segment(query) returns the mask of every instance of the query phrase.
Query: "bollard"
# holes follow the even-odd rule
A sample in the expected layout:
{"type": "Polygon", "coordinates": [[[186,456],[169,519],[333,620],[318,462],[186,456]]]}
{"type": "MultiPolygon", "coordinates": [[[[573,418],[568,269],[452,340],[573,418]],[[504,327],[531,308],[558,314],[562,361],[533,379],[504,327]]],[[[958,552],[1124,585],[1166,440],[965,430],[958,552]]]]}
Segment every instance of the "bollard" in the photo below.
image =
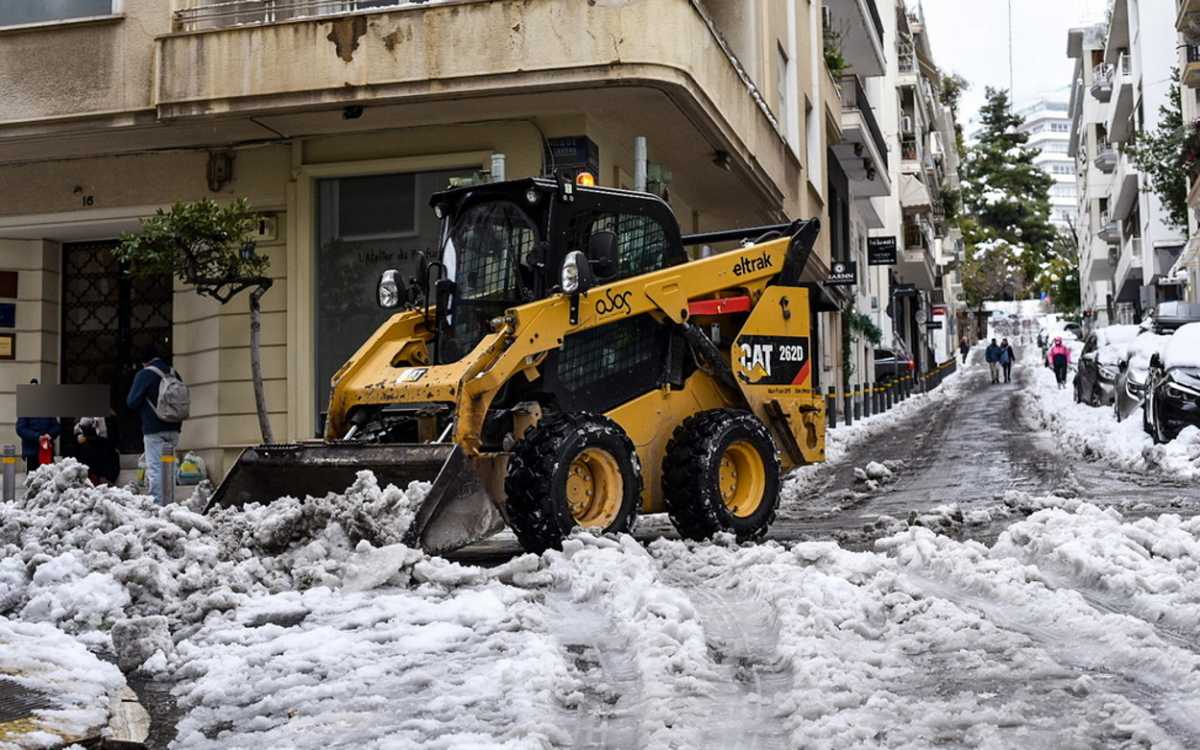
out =
{"type": "Polygon", "coordinates": [[[856,421],[862,419],[864,390],[860,388],[855,390],[854,399],[854,417],[856,421]]]}
{"type": "Polygon", "coordinates": [[[888,383],[884,390],[883,397],[885,410],[890,410],[893,405],[893,392],[895,384],[894,380],[888,383]]]}
{"type": "Polygon", "coordinates": [[[828,388],[827,403],[827,415],[828,427],[832,429],[837,427],[837,396],[835,388],[831,386],[828,388]]]}
{"type": "Polygon", "coordinates": [[[175,502],[176,466],[176,457],[173,453],[164,453],[161,458],[162,467],[162,472],[160,484],[160,496],[159,501],[161,505],[167,505],[175,502]]]}
{"type": "Polygon", "coordinates": [[[873,388],[869,382],[865,387],[864,396],[864,418],[868,418],[872,416],[872,410],[873,388]]]}
{"type": "Polygon", "coordinates": [[[13,502],[15,498],[16,470],[17,466],[16,445],[8,444],[3,446],[3,455],[1,459],[3,467],[3,502],[13,502]]]}
{"type": "Polygon", "coordinates": [[[842,415],[843,421],[846,426],[851,426],[853,423],[853,392],[848,385],[843,393],[843,404],[842,415]]]}

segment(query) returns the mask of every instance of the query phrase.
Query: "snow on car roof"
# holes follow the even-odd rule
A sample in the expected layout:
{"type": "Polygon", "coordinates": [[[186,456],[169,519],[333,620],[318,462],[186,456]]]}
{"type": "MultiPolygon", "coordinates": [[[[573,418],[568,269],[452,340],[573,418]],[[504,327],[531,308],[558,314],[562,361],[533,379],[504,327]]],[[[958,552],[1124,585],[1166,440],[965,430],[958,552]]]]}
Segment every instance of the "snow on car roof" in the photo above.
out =
{"type": "Polygon", "coordinates": [[[1096,331],[1098,342],[1101,346],[1126,343],[1137,337],[1141,329],[1136,325],[1114,325],[1101,328],[1096,331]]]}
{"type": "Polygon", "coordinates": [[[1163,354],[1164,366],[1169,367],[1200,367],[1200,323],[1189,323],[1179,328],[1169,339],[1164,348],[1163,354]]]}
{"type": "Polygon", "coordinates": [[[1171,338],[1170,336],[1156,334],[1148,332],[1144,332],[1129,342],[1126,352],[1125,358],[1131,368],[1137,371],[1143,371],[1149,368],[1149,359],[1152,354],[1161,352],[1164,346],[1171,338]]]}

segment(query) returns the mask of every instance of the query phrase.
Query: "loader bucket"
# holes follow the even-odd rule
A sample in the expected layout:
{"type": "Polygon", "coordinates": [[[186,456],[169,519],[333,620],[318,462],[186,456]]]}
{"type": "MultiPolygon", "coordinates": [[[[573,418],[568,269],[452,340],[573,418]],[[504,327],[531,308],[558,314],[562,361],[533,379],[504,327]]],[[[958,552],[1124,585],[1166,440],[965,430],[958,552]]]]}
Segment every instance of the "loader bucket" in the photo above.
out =
{"type": "Polygon", "coordinates": [[[433,484],[404,540],[433,554],[446,553],[487,538],[505,526],[503,517],[488,493],[471,460],[454,444],[389,445],[345,443],[312,443],[285,445],[267,445],[246,449],[215,491],[207,508],[238,506],[252,502],[267,503],[281,497],[323,496],[329,492],[342,492],[354,482],[358,471],[371,470],[381,485],[393,484],[403,488],[413,481],[427,481],[433,484]]]}

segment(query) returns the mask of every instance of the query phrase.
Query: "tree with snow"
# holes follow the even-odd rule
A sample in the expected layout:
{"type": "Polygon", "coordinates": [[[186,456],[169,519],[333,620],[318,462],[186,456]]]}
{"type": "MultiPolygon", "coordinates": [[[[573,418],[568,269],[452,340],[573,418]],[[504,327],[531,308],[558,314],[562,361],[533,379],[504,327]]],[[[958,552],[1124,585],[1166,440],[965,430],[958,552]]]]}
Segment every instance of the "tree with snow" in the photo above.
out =
{"type": "Polygon", "coordinates": [[[1190,129],[1184,127],[1180,93],[1178,68],[1173,68],[1167,103],[1160,106],[1158,126],[1154,131],[1138,133],[1135,141],[1122,146],[1139,171],[1147,175],[1150,187],[1167,211],[1169,221],[1176,227],[1187,230],[1187,200],[1190,178],[1195,173],[1198,155],[1196,148],[1200,140],[1194,136],[1195,126],[1190,129]]]}
{"type": "Polygon", "coordinates": [[[1057,239],[1057,233],[1049,220],[1050,210],[1049,192],[1054,180],[1033,163],[1039,151],[1027,146],[1028,134],[1016,130],[1024,120],[1012,112],[1007,90],[986,89],[987,102],[981,111],[983,130],[977,141],[968,148],[963,167],[962,200],[964,217],[961,223],[966,244],[964,292],[969,300],[995,299],[997,287],[1007,298],[1024,298],[1034,291],[1043,265],[1057,239]]]}

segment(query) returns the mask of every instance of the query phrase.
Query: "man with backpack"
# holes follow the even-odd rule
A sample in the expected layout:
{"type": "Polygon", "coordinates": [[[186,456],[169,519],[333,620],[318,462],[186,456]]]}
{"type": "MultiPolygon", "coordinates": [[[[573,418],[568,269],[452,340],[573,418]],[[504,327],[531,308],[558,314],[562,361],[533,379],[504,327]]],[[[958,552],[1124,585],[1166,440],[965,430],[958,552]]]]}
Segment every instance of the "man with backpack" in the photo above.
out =
{"type": "MultiPolygon", "coordinates": [[[[162,456],[167,455],[173,456],[179,442],[182,422],[190,415],[190,393],[177,373],[152,345],[144,351],[141,357],[143,367],[134,378],[127,400],[127,406],[138,411],[141,419],[149,492],[159,504],[163,504],[163,486],[164,478],[162,456]]],[[[167,477],[173,481],[174,472],[167,477]]]]}

